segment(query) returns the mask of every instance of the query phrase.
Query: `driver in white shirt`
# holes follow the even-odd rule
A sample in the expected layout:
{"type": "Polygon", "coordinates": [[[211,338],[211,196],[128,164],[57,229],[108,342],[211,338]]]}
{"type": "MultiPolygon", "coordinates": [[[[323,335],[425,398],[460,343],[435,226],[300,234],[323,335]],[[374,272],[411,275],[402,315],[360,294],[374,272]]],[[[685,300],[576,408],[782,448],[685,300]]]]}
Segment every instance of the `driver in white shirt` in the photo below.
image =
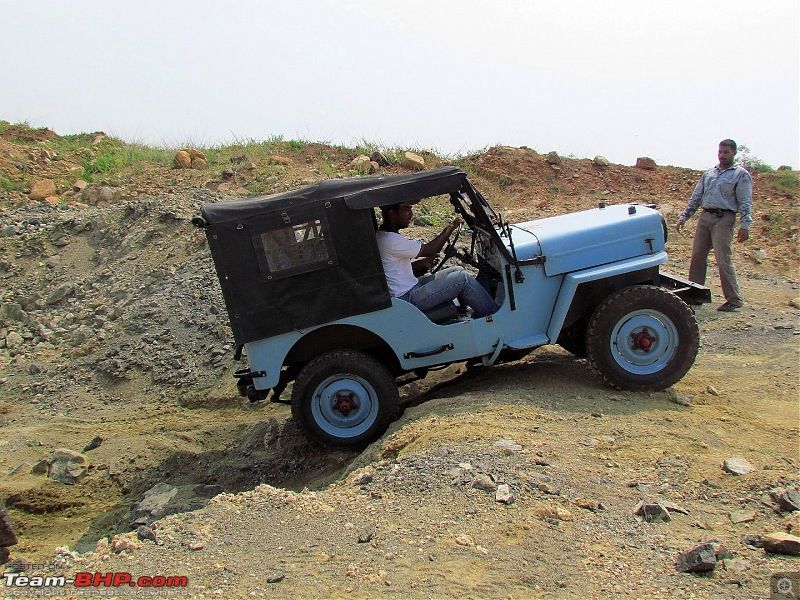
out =
{"type": "Polygon", "coordinates": [[[460,216],[455,218],[441,233],[427,243],[408,239],[398,232],[410,225],[413,215],[412,203],[401,203],[381,208],[383,220],[377,231],[377,241],[390,293],[394,297],[407,301],[424,311],[457,298],[460,305],[472,307],[473,317],[483,317],[494,313],[500,308],[482,285],[470,274],[461,267],[451,267],[432,274],[425,274],[435,263],[438,255],[451,235],[464,221],[460,216]]]}

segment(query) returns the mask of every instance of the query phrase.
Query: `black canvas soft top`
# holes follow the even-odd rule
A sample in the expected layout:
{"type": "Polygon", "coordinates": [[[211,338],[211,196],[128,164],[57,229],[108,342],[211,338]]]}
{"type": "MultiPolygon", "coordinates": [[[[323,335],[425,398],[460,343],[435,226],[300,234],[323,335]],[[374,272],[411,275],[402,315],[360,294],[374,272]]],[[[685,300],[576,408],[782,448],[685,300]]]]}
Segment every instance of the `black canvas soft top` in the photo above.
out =
{"type": "Polygon", "coordinates": [[[438,195],[459,193],[470,186],[462,169],[450,166],[428,171],[377,177],[326,180],[300,189],[274,195],[204,204],[194,223],[205,230],[236,341],[241,344],[330,322],[334,320],[388,308],[391,302],[375,236],[376,219],[372,208],[402,202],[415,202],[438,195]]]}
{"type": "Polygon", "coordinates": [[[415,202],[430,197],[459,191],[468,177],[459,167],[449,166],[432,170],[406,174],[373,177],[324,180],[316,184],[295,190],[273,195],[207,204],[202,207],[201,214],[208,225],[238,220],[246,220],[267,210],[280,210],[310,203],[322,203],[336,199],[344,199],[346,206],[351,209],[378,207],[403,202],[415,202]]]}

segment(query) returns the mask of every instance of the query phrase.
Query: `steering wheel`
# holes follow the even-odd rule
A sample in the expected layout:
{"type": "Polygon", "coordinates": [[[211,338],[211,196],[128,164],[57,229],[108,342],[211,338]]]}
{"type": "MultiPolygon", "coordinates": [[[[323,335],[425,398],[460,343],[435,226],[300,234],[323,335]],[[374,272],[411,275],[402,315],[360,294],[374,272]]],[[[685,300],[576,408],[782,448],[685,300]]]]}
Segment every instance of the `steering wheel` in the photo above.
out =
{"type": "Polygon", "coordinates": [[[441,260],[429,273],[434,274],[443,268],[444,264],[451,258],[457,255],[458,251],[457,252],[456,244],[463,230],[465,223],[460,223],[452,236],[448,240],[443,250],[443,256],[441,260]]]}

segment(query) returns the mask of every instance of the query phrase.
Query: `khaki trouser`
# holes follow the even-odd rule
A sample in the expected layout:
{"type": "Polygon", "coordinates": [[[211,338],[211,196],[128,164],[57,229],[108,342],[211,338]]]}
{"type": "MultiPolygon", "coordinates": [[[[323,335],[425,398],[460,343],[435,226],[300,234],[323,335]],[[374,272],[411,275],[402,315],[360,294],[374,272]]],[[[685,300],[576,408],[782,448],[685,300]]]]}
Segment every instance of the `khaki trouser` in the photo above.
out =
{"type": "Polygon", "coordinates": [[[727,210],[721,217],[709,212],[701,212],[698,221],[694,237],[689,272],[689,280],[701,284],[705,284],[709,251],[713,248],[720,276],[720,280],[723,294],[727,301],[739,304],[743,303],[732,258],[733,235],[736,213],[727,210]]]}

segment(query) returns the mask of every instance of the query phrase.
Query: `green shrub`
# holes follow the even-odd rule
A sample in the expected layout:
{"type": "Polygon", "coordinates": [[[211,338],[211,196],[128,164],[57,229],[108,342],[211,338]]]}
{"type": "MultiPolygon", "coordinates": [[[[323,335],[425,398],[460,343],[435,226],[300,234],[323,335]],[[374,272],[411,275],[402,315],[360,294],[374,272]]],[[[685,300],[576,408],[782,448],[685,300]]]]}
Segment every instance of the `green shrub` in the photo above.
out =
{"type": "Polygon", "coordinates": [[[785,194],[792,196],[797,197],[800,190],[800,175],[797,171],[789,170],[776,171],[776,173],[773,182],[774,187],[779,191],[785,194]]]}
{"type": "Polygon", "coordinates": [[[746,144],[739,145],[736,160],[737,162],[752,174],[770,172],[774,170],[773,167],[767,164],[761,159],[753,154],[750,149],[746,144]]]}

